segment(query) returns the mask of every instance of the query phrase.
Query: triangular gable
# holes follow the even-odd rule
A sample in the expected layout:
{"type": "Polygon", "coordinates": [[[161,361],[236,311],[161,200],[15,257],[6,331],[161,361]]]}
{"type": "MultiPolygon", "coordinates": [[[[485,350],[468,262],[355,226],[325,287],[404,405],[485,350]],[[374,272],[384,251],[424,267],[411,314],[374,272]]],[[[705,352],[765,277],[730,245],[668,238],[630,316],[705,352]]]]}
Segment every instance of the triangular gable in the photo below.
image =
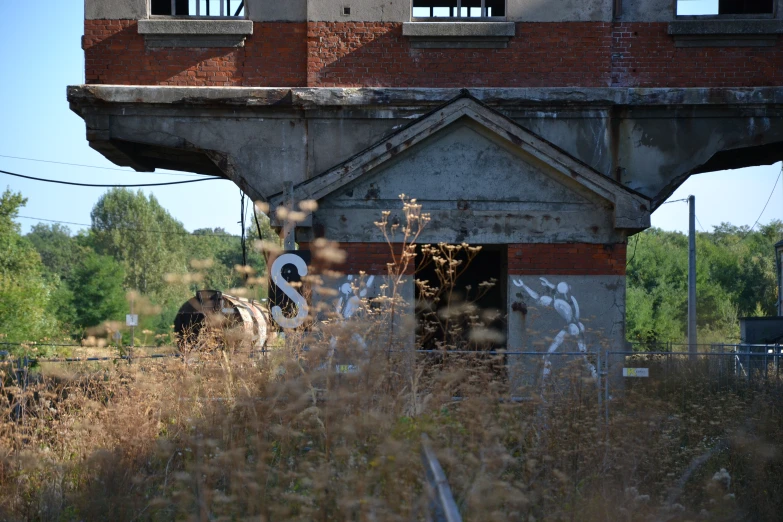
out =
{"type": "MultiPolygon", "coordinates": [[[[368,174],[375,169],[449,126],[462,118],[469,118],[519,149],[549,166],[555,171],[572,180],[596,195],[613,204],[615,228],[640,230],[650,226],[650,200],[606,177],[547,141],[468,95],[461,96],[424,116],[339,165],[294,187],[294,193],[297,200],[313,199],[319,200],[368,174]]],[[[283,194],[278,194],[269,199],[273,208],[283,203],[283,194]]]]}

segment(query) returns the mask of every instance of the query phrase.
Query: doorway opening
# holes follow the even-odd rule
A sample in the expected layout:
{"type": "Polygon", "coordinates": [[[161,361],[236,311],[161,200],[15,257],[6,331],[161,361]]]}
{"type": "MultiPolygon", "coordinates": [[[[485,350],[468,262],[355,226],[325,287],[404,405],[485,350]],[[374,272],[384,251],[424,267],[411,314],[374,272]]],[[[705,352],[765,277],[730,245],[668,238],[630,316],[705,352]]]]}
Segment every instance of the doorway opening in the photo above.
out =
{"type": "Polygon", "coordinates": [[[482,247],[478,251],[459,245],[436,245],[429,248],[418,246],[416,261],[416,283],[417,343],[421,350],[455,350],[486,351],[506,348],[507,296],[507,245],[476,245],[482,247]],[[446,274],[449,264],[453,265],[453,275],[446,274]]]}

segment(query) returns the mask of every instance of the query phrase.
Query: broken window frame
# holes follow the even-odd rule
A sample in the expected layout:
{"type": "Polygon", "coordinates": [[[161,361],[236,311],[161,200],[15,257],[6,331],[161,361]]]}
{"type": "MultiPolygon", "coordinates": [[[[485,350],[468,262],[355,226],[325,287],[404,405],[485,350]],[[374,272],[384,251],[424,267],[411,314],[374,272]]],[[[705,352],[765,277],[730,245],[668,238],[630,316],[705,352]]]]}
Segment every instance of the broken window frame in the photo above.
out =
{"type": "MultiPolygon", "coordinates": [[[[415,0],[411,0],[411,21],[418,22],[451,21],[464,21],[468,22],[473,21],[477,22],[486,21],[497,21],[506,19],[507,7],[507,0],[504,0],[504,14],[499,16],[486,16],[487,11],[486,0],[481,0],[481,8],[482,16],[476,17],[466,16],[434,16],[433,11],[434,7],[430,7],[431,16],[427,17],[418,17],[413,15],[414,3],[415,0]]],[[[463,0],[450,0],[456,5],[449,7],[451,9],[457,9],[458,14],[461,11],[463,0]]],[[[470,8],[468,5],[464,7],[470,8]]]]}
{"type": "Polygon", "coordinates": [[[772,11],[763,13],[754,13],[740,14],[724,13],[700,14],[684,14],[682,15],[678,13],[678,7],[680,0],[673,0],[673,9],[676,19],[681,20],[698,20],[721,19],[770,19],[777,18],[777,6],[778,2],[773,0],[772,3],[772,11]]]}
{"type": "Polygon", "coordinates": [[[195,0],[195,14],[177,14],[177,0],[170,0],[171,8],[171,13],[161,14],[152,12],[152,2],[150,2],[150,16],[155,17],[190,19],[196,18],[201,19],[245,19],[247,10],[246,4],[248,0],[195,0]],[[232,4],[238,6],[234,10],[232,4]],[[201,3],[205,4],[203,10],[201,3]]]}

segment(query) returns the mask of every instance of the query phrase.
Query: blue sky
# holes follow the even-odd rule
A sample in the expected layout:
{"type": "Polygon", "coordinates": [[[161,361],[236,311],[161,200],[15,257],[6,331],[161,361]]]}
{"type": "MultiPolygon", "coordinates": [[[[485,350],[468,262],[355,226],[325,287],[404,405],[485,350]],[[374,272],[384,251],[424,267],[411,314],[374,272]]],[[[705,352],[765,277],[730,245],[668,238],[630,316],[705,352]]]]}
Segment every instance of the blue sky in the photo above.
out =
{"type": "MultiPolygon", "coordinates": [[[[83,2],[76,0],[61,1],[41,0],[37,2],[6,2],[5,16],[0,19],[0,47],[4,72],[0,86],[0,156],[12,156],[113,168],[118,168],[88,146],[83,121],[67,107],[66,85],[83,83],[83,53],[79,45],[83,29],[83,2]]],[[[780,171],[777,165],[693,176],[677,190],[671,199],[682,199],[693,193],[697,199],[697,216],[704,230],[725,221],[738,225],[752,225],[759,216],[780,171]]],[[[151,189],[164,207],[189,230],[207,227],[221,227],[235,234],[239,234],[239,190],[232,182],[221,180],[178,186],[151,189]],[[208,214],[202,211],[206,202],[210,202],[208,214]]],[[[38,218],[90,224],[90,209],[106,189],[70,187],[34,182],[0,175],[0,187],[23,193],[29,200],[21,215],[38,218]]],[[[190,179],[178,174],[122,172],[25,161],[0,157],[0,169],[33,176],[91,183],[149,183],[190,179]]],[[[653,225],[669,230],[687,230],[687,204],[674,203],[662,206],[653,216],[653,225]]],[[[761,219],[762,223],[783,218],[783,181],[776,186],[769,205],[761,219]]],[[[25,233],[37,220],[19,219],[25,233]]],[[[705,6],[697,0],[688,0],[680,5],[705,6]]]]}

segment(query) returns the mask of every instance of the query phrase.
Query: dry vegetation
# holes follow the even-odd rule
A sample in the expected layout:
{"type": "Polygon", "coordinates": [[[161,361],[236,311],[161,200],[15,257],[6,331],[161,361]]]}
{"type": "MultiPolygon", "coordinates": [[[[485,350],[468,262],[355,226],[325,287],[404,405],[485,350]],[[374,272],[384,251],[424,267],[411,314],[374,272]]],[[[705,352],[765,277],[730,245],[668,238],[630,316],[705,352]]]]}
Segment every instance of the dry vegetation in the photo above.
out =
{"type": "MultiPolygon", "coordinates": [[[[47,366],[34,370],[25,387],[20,387],[10,366],[4,366],[0,404],[0,520],[77,520],[425,520],[429,501],[420,456],[421,434],[429,434],[465,520],[778,520],[783,509],[783,457],[780,451],[783,429],[780,388],[774,379],[753,386],[727,372],[717,377],[707,363],[669,365],[665,382],[652,379],[622,389],[614,380],[608,424],[593,380],[587,376],[582,359],[557,366],[546,384],[511,390],[502,374],[503,358],[477,354],[417,355],[406,331],[406,307],[396,292],[411,257],[404,252],[386,282],[387,297],[364,301],[365,312],[347,323],[328,318],[293,334],[267,354],[250,357],[243,349],[195,351],[180,359],[47,366]],[[355,365],[357,372],[337,373],[344,364],[355,365]]],[[[416,240],[416,220],[424,219],[415,203],[407,211],[415,226],[406,232],[408,254],[416,240]]],[[[321,259],[340,259],[331,244],[321,244],[321,259]]],[[[472,326],[479,320],[469,306],[463,307],[472,326]]]]}

